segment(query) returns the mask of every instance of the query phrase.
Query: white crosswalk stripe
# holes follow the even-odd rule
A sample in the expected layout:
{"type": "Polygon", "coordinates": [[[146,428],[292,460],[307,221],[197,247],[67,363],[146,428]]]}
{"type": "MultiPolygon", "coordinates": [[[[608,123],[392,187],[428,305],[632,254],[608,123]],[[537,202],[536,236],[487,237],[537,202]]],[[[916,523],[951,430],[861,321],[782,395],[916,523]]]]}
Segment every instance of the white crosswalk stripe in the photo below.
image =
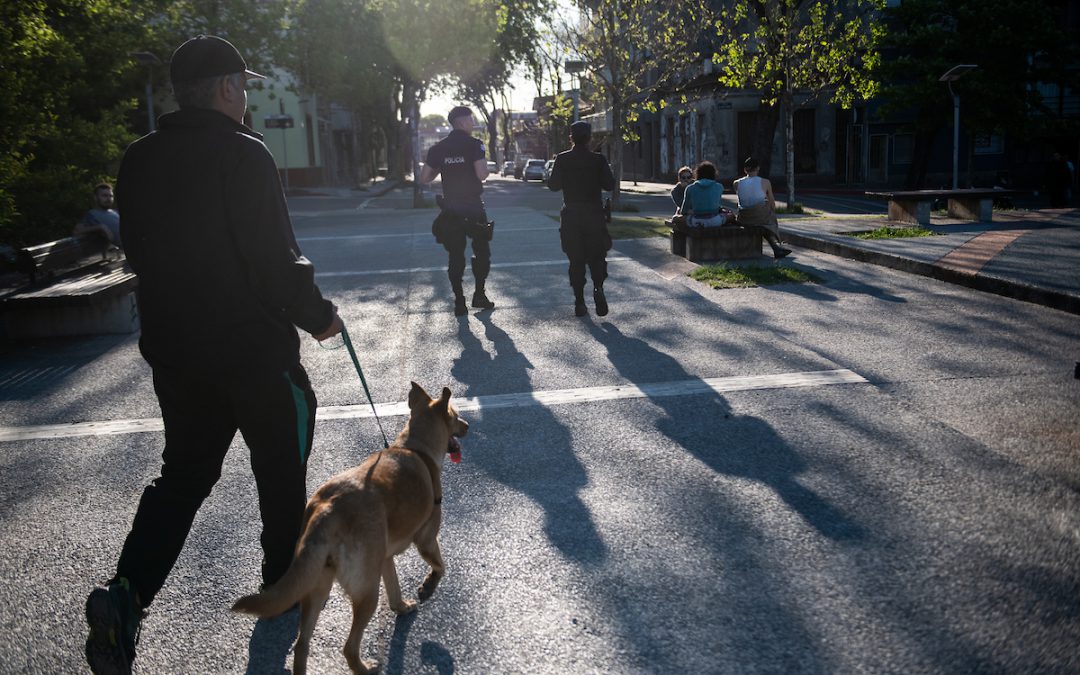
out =
{"type": "MultiPolygon", "coordinates": [[[[866,383],[866,379],[849,369],[787,373],[768,375],[718,377],[636,385],[630,384],[495,395],[453,399],[460,412],[536,406],[553,406],[602,401],[694,395],[710,392],[722,393],[766,389],[780,389],[866,383]]],[[[161,431],[164,425],[159,417],[66,424],[19,427],[0,427],[0,442],[115,435],[161,431]]],[[[372,417],[370,404],[319,407],[316,418],[321,421],[372,417]]],[[[408,412],[407,401],[375,404],[380,417],[405,416],[408,412]]]]}

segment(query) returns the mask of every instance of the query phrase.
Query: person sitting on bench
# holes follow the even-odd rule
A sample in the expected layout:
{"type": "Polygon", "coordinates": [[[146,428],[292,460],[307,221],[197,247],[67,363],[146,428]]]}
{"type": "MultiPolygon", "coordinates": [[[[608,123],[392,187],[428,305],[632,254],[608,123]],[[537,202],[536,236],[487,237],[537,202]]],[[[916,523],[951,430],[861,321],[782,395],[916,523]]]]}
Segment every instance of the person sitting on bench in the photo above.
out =
{"type": "Polygon", "coordinates": [[[686,187],[681,212],[687,219],[688,225],[692,227],[719,227],[725,225],[726,219],[720,212],[721,199],[723,192],[723,187],[716,179],[716,168],[710,161],[703,161],[696,166],[695,173],[696,181],[686,187]]]}
{"type": "Polygon", "coordinates": [[[113,209],[114,199],[113,187],[107,183],[100,183],[94,189],[94,205],[74,227],[73,234],[77,236],[94,233],[100,234],[112,245],[121,247],[119,220],[120,216],[117,211],[113,209]]]}
{"type": "Polygon", "coordinates": [[[775,258],[782,258],[791,253],[790,249],[782,246],[778,223],[775,213],[775,199],[770,180],[759,177],[760,164],[754,157],[748,157],[743,164],[745,176],[735,181],[734,186],[739,200],[738,223],[744,227],[759,227],[772,249],[775,258]]]}

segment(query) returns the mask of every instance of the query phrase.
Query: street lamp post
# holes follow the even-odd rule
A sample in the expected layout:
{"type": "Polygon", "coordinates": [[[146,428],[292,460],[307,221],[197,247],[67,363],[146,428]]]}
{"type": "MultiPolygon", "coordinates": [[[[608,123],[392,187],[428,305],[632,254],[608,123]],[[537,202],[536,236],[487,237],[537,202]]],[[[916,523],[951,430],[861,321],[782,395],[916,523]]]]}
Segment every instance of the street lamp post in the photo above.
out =
{"type": "Polygon", "coordinates": [[[584,70],[585,65],[583,61],[579,60],[567,60],[564,65],[565,69],[571,76],[571,83],[573,94],[573,121],[577,122],[579,118],[578,89],[575,85],[574,79],[577,74],[584,70]]]}
{"type": "Polygon", "coordinates": [[[958,186],[958,158],[960,102],[959,95],[954,92],[952,83],[959,79],[972,70],[978,67],[977,65],[965,64],[961,64],[953,67],[940,77],[938,81],[943,81],[948,84],[949,92],[953,99],[954,107],[953,138],[953,171],[952,188],[955,190],[958,186]]]}
{"type": "Polygon", "coordinates": [[[135,58],[139,63],[147,66],[148,74],[148,78],[145,91],[148,110],[148,123],[149,131],[152,132],[156,129],[153,101],[153,67],[161,63],[158,57],[154,54],[150,52],[132,52],[129,55],[135,58]]]}

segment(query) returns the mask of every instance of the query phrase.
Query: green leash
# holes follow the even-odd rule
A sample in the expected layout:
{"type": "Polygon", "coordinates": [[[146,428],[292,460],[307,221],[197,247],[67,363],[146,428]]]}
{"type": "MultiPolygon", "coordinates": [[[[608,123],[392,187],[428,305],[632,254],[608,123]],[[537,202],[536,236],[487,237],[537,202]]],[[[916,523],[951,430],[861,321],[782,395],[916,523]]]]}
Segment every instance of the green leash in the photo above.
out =
{"type": "MultiPolygon", "coordinates": [[[[377,423],[384,442],[384,448],[389,448],[389,443],[380,419],[378,415],[365,378],[357,356],[347,330],[343,323],[341,333],[346,348],[361,382],[365,394],[377,423]]],[[[329,349],[335,349],[339,347],[334,347],[329,349]]]]}

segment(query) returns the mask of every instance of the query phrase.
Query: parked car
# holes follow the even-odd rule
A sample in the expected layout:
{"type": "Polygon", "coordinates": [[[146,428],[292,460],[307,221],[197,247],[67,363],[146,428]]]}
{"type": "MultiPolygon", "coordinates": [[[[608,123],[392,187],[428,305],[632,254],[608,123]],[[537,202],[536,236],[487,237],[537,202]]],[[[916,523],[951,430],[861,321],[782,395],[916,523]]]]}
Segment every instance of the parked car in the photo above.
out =
{"type": "Polygon", "coordinates": [[[487,163],[487,167],[489,174],[494,173],[498,171],[498,167],[496,162],[488,159],[487,163]]]}
{"type": "Polygon", "coordinates": [[[514,174],[514,161],[505,161],[502,166],[501,175],[504,177],[514,174]]]}
{"type": "Polygon", "coordinates": [[[554,159],[550,159],[544,164],[543,175],[543,181],[546,183],[550,178],[553,168],[555,161],[554,159]]]}
{"type": "Polygon", "coordinates": [[[526,164],[523,171],[522,178],[526,182],[532,179],[543,181],[544,179],[544,170],[545,160],[539,159],[530,159],[526,164]]]}

